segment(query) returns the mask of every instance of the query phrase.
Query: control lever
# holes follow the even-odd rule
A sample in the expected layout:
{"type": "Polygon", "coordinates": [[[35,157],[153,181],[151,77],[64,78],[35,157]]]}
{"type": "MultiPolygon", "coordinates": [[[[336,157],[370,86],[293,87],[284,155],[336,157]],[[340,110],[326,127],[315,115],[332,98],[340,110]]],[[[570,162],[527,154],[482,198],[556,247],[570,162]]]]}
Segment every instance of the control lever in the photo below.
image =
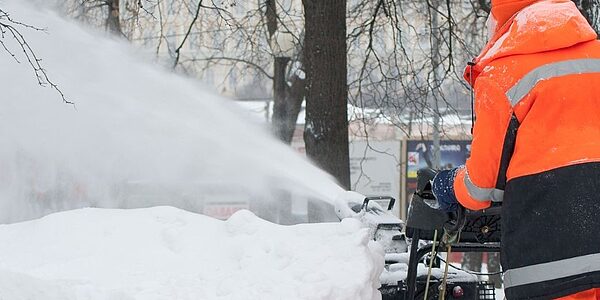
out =
{"type": "Polygon", "coordinates": [[[389,200],[387,210],[390,211],[392,210],[394,206],[396,201],[395,198],[387,196],[376,196],[374,197],[366,197],[363,202],[361,209],[364,211],[367,211],[368,205],[370,201],[375,200],[389,200]]]}
{"type": "Polygon", "coordinates": [[[420,196],[425,204],[434,209],[438,209],[439,205],[433,193],[432,188],[432,183],[437,173],[437,171],[431,168],[422,168],[417,171],[417,185],[416,194],[420,196]]]}
{"type": "Polygon", "coordinates": [[[466,209],[462,205],[458,205],[458,208],[456,212],[448,213],[449,219],[443,226],[444,230],[444,235],[442,241],[446,244],[450,244],[454,243],[459,242],[460,237],[460,233],[462,230],[466,222],[466,209]]]}

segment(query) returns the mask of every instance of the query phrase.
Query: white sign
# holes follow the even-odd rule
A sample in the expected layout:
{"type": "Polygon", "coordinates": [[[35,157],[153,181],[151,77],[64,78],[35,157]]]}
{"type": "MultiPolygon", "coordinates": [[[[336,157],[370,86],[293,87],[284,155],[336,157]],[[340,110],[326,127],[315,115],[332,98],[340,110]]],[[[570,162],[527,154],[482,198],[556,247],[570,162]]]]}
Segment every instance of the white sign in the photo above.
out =
{"type": "Polygon", "coordinates": [[[351,141],[350,146],[350,162],[352,190],[356,191],[367,196],[389,196],[394,197],[397,201],[393,211],[394,215],[399,216],[400,196],[400,161],[401,141],[368,141],[351,141]]]}

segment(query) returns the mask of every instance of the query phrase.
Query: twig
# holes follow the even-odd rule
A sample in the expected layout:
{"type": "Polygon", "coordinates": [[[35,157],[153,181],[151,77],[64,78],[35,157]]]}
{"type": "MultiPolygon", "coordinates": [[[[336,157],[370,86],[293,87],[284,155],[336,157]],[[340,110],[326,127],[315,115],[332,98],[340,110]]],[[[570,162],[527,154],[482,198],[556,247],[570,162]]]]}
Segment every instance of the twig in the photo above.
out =
{"type": "Polygon", "coordinates": [[[18,63],[20,62],[15,53],[9,50],[4,40],[8,37],[15,41],[22,52],[30,67],[31,67],[40,86],[49,86],[59,94],[64,103],[74,105],[74,103],[68,100],[62,90],[49,77],[46,71],[41,64],[42,59],[39,58],[17,26],[23,28],[46,32],[46,30],[44,29],[13,20],[7,12],[1,9],[0,10],[0,43],[5,51],[18,63]]]}

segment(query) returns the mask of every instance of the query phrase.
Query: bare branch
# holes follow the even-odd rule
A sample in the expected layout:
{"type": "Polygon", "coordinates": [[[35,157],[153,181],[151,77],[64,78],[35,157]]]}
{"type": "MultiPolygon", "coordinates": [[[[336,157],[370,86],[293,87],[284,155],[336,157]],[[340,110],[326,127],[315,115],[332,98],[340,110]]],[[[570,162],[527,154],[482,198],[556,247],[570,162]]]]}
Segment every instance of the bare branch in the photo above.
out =
{"type": "Polygon", "coordinates": [[[24,36],[17,27],[39,31],[45,31],[44,29],[29,25],[12,19],[6,11],[0,9],[0,43],[6,52],[13,57],[17,63],[20,63],[15,53],[9,50],[5,42],[7,37],[11,38],[18,46],[34,73],[39,85],[42,86],[49,86],[59,94],[63,102],[69,104],[73,105],[74,103],[66,99],[65,95],[59,87],[49,77],[46,71],[41,64],[41,58],[39,58],[24,36]]]}
{"type": "Polygon", "coordinates": [[[197,6],[194,17],[189,25],[184,37],[182,41],[175,51],[176,56],[175,59],[173,67],[175,68],[177,65],[179,61],[180,57],[180,52],[182,48],[187,40],[190,34],[198,19],[201,8],[205,6],[202,5],[203,0],[200,0],[197,6]]]}
{"type": "Polygon", "coordinates": [[[242,63],[251,66],[260,72],[266,77],[270,79],[273,79],[272,75],[271,75],[261,66],[251,61],[239,58],[212,56],[214,57],[204,58],[200,58],[188,59],[184,61],[187,62],[209,61],[227,61],[231,62],[242,63]]]}

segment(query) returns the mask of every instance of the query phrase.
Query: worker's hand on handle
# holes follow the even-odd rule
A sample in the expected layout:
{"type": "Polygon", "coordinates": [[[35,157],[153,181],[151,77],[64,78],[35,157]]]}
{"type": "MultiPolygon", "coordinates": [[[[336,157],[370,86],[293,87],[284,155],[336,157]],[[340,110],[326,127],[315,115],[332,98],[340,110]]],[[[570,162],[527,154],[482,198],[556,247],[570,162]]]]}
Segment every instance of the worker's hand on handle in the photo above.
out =
{"type": "Polygon", "coordinates": [[[454,180],[457,172],[457,168],[453,168],[455,169],[445,170],[438,172],[433,180],[432,189],[433,193],[435,196],[439,205],[439,209],[448,212],[456,212],[459,208],[459,204],[454,192],[454,180]]]}
{"type": "Polygon", "coordinates": [[[429,168],[418,169],[417,193],[430,207],[447,212],[456,212],[460,207],[454,192],[454,179],[456,174],[457,168],[439,171],[429,168]]]}
{"type": "Polygon", "coordinates": [[[459,238],[459,234],[465,223],[465,209],[458,202],[454,193],[454,180],[457,169],[439,171],[429,168],[419,169],[417,175],[417,185],[416,194],[422,199],[424,203],[434,209],[443,211],[448,214],[448,219],[443,227],[444,231],[443,240],[444,244],[452,244],[458,242],[459,238]]]}

